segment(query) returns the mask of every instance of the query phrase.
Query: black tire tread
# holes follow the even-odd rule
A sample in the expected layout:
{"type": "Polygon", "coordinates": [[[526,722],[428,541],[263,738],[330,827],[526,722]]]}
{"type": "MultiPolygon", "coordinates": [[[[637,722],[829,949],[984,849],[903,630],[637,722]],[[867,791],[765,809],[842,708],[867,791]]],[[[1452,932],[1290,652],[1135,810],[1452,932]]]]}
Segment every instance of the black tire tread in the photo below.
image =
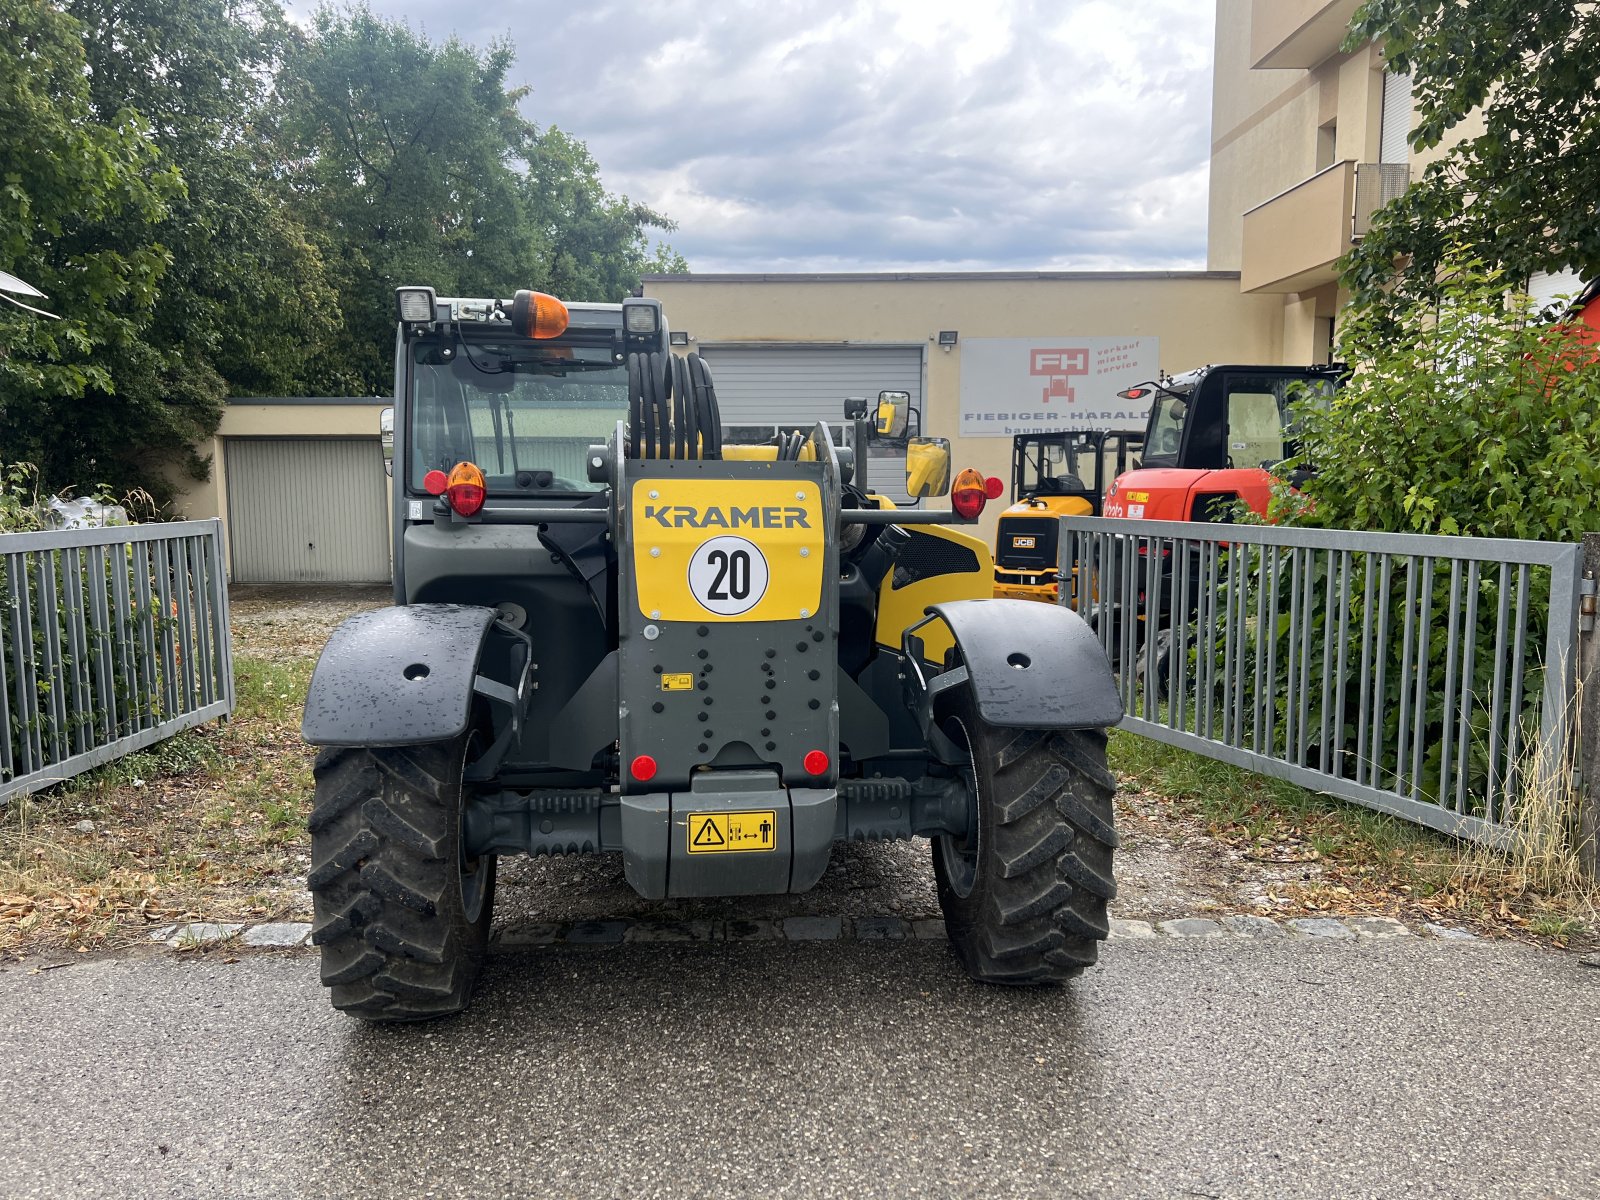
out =
{"type": "Polygon", "coordinates": [[[1099,943],[1109,935],[1108,903],[1116,894],[1111,858],[1118,843],[1113,812],[1115,778],[1106,766],[1106,733],[1098,729],[1055,731],[1000,729],[982,724],[973,703],[958,703],[955,713],[969,737],[979,784],[982,830],[977,879],[968,898],[960,896],[950,885],[936,844],[934,857],[939,892],[953,949],[974,980],[1019,985],[1061,983],[1096,963],[1099,943]]]}
{"type": "Polygon", "coordinates": [[[469,924],[461,908],[456,857],[457,786],[464,744],[460,742],[396,748],[323,748],[315,762],[316,798],[309,824],[312,834],[312,864],[308,880],[314,903],[313,943],[322,949],[322,979],[336,1008],[369,1021],[418,1021],[461,1011],[468,1002],[486,950],[493,875],[480,920],[469,924]]]}

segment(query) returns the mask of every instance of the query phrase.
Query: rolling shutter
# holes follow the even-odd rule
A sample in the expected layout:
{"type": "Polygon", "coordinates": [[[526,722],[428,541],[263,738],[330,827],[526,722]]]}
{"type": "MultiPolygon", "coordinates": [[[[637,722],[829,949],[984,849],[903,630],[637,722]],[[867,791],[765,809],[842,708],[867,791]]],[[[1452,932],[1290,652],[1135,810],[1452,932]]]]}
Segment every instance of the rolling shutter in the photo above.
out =
{"type": "Polygon", "coordinates": [[[1383,80],[1382,110],[1380,140],[1380,162],[1388,164],[1407,164],[1411,160],[1407,140],[1412,122],[1412,83],[1411,76],[1385,73],[1383,80]]]}
{"type": "Polygon", "coordinates": [[[377,582],[391,579],[386,479],[379,440],[330,438],[227,439],[225,443],[228,531],[234,582],[377,582]]]}
{"type": "MultiPolygon", "coordinates": [[[[712,371],[724,424],[736,436],[756,436],[759,428],[807,426],[824,420],[836,431],[842,427],[844,398],[862,396],[873,402],[880,390],[900,390],[910,393],[912,406],[921,412],[924,431],[930,418],[923,402],[923,346],[860,346],[818,345],[750,346],[711,344],[700,350],[712,371]]],[[[899,448],[875,447],[868,476],[873,489],[904,504],[904,456],[899,448]]]]}
{"type": "Polygon", "coordinates": [[[842,420],[844,398],[862,395],[874,400],[880,390],[908,390],[914,407],[922,408],[922,347],[807,346],[755,347],[712,345],[701,351],[712,370],[725,425],[798,425],[824,420],[836,424],[842,420]]]}
{"type": "Polygon", "coordinates": [[[1534,303],[1534,310],[1536,314],[1560,297],[1573,298],[1583,291],[1583,279],[1571,269],[1557,273],[1536,272],[1529,281],[1527,290],[1534,303]]]}

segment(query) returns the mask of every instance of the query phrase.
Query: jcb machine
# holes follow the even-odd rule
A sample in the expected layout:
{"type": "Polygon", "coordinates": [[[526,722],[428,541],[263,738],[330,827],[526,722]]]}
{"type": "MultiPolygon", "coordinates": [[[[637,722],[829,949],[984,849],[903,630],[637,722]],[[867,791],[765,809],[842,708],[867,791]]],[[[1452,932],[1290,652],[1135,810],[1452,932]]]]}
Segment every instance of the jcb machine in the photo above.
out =
{"type": "Polygon", "coordinates": [[[871,492],[857,456],[838,446],[827,425],[753,457],[726,453],[712,376],[699,356],[674,357],[658,301],[573,306],[526,290],[511,300],[439,298],[427,287],[399,290],[393,461],[395,606],[349,619],[329,639],[310,686],[302,732],[318,753],[310,881],[323,976],[335,1006],[370,1021],[409,1020],[456,1012],[467,1004],[488,944],[498,855],[616,853],[635,889],[653,899],[805,892],[823,876],[834,841],[927,837],[952,948],[973,979],[1018,985],[1064,981],[1095,961],[1114,890],[1112,792],[1103,732],[1122,712],[1104,656],[1090,629],[1067,609],[990,599],[992,561],[981,541],[954,526],[976,519],[990,493],[976,471],[957,474],[944,511],[897,511],[871,492]]]}
{"type": "Polygon", "coordinates": [[[1103,498],[1109,483],[1128,468],[1144,437],[1139,431],[1073,431],[1017,435],[1013,440],[1011,505],[1000,515],[997,534],[994,595],[1001,597],[1057,603],[1060,590],[1057,547],[1060,516],[1101,516],[1103,498]]]}

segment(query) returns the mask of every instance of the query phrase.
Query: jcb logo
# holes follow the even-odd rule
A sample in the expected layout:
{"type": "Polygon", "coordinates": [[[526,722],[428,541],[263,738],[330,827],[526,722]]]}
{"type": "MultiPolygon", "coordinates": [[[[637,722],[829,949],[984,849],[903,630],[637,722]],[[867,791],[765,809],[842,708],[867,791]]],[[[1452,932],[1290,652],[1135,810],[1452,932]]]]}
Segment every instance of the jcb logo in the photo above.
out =
{"type": "Polygon", "coordinates": [[[717,507],[697,508],[690,506],[644,505],[643,520],[654,520],[664,528],[710,529],[765,528],[769,529],[810,528],[806,509],[799,507],[758,506],[721,508],[717,507]]]}

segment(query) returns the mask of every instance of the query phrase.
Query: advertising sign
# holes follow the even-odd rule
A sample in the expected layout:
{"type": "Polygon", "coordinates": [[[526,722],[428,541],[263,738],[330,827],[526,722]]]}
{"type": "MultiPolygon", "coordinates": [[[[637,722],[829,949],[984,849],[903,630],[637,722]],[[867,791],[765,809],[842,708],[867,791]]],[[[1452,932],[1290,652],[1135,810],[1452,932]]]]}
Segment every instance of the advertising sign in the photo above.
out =
{"type": "Polygon", "coordinates": [[[1022,339],[965,339],[961,342],[960,433],[963,437],[1011,437],[1017,434],[1082,429],[1143,429],[1149,401],[1122,401],[1117,392],[1157,377],[1159,362],[1159,339],[1155,337],[1081,337],[1065,336],[1022,339]]]}

